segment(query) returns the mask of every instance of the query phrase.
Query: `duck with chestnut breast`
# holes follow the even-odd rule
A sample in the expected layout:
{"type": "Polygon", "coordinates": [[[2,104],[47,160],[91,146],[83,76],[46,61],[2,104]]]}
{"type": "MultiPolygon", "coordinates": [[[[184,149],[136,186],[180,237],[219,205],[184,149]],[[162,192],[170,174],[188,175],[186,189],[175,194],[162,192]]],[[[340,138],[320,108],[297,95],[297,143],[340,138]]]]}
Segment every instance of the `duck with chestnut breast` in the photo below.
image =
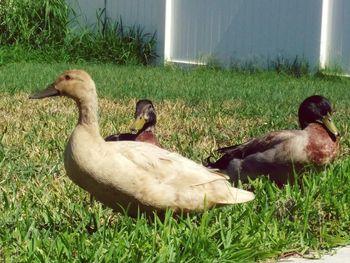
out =
{"type": "Polygon", "coordinates": [[[132,141],[139,141],[151,143],[160,146],[160,145],[155,135],[155,126],[157,121],[156,112],[154,107],[151,101],[146,99],[141,100],[137,101],[136,106],[135,113],[134,115],[135,119],[131,129],[132,133],[128,133],[114,134],[109,136],[104,139],[107,141],[121,141],[125,140],[132,141]]]}
{"type": "Polygon", "coordinates": [[[316,167],[322,167],[335,159],[339,150],[339,134],[331,118],[332,110],[330,102],[323,96],[314,95],[307,98],[301,103],[298,113],[299,121],[301,130],[284,130],[269,133],[261,137],[252,139],[245,143],[223,148],[216,150],[224,155],[215,162],[210,162],[211,156],[207,157],[205,165],[209,168],[216,168],[226,172],[232,181],[236,182],[240,179],[246,182],[248,177],[254,179],[261,175],[269,175],[271,180],[275,181],[277,185],[281,186],[289,180],[293,182],[295,172],[300,172],[305,168],[309,166],[316,167]]]}
{"type": "Polygon", "coordinates": [[[199,212],[215,206],[235,204],[253,200],[254,196],[251,192],[232,187],[226,176],[210,170],[176,153],[170,152],[150,143],[131,141],[123,141],[107,142],[101,137],[98,122],[98,105],[95,84],[89,74],[82,70],[70,70],[64,72],[51,84],[44,90],[31,96],[32,100],[55,96],[67,96],[75,101],[79,110],[79,117],[78,122],[70,137],[64,153],[64,163],[67,174],[73,182],[90,193],[99,201],[117,211],[125,211],[132,216],[136,216],[140,212],[150,215],[154,212],[162,212],[169,207],[176,212],[185,211],[195,211],[199,212]]]}

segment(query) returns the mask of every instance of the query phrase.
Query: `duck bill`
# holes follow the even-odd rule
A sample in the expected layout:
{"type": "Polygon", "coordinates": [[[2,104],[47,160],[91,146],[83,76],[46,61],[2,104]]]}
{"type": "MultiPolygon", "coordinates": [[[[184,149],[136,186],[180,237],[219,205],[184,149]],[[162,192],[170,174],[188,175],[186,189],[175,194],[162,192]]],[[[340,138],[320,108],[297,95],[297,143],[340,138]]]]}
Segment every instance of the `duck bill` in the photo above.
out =
{"type": "Polygon", "coordinates": [[[322,122],[328,130],[329,132],[336,136],[339,136],[339,133],[335,125],[330,116],[331,115],[329,115],[325,116],[322,120],[322,122]]]}
{"type": "Polygon", "coordinates": [[[134,122],[131,127],[131,131],[136,133],[141,130],[144,126],[146,122],[146,119],[142,116],[138,117],[137,118],[134,122]]]}
{"type": "Polygon", "coordinates": [[[43,90],[31,95],[29,98],[32,99],[40,99],[48,97],[57,96],[61,95],[60,94],[59,90],[56,89],[54,84],[50,84],[47,88],[43,90]]]}

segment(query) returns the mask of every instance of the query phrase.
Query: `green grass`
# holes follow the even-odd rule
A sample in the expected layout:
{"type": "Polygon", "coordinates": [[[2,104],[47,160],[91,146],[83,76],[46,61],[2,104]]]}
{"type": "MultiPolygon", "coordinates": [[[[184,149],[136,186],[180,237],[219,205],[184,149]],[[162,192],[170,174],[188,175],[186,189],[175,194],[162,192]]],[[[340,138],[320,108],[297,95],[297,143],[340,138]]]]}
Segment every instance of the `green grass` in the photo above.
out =
{"type": "Polygon", "coordinates": [[[226,71],[201,69],[183,70],[172,67],[149,67],[79,64],[29,64],[5,64],[0,69],[0,259],[6,262],[107,262],[112,261],[135,262],[226,262],[241,261],[246,262],[276,258],[291,253],[319,253],[332,247],[350,243],[350,168],[349,151],[350,147],[348,117],[350,113],[349,92],[350,81],[346,79],[295,78],[274,73],[245,74],[226,71]],[[136,220],[120,214],[113,214],[111,210],[97,203],[89,207],[89,196],[72,183],[65,174],[62,157],[66,141],[76,122],[77,114],[75,106],[72,101],[65,99],[28,100],[28,94],[47,85],[63,70],[70,68],[85,68],[95,80],[100,98],[100,123],[102,136],[119,131],[126,131],[131,123],[135,100],[141,98],[148,98],[154,101],[159,117],[157,132],[161,143],[165,148],[179,152],[199,162],[216,147],[238,143],[271,130],[297,127],[297,105],[308,95],[321,94],[329,98],[336,109],[334,119],[342,134],[342,151],[338,160],[323,172],[305,174],[301,186],[287,186],[279,190],[267,180],[260,179],[242,187],[255,189],[256,199],[250,203],[212,210],[201,215],[172,219],[170,211],[164,221],[149,222],[142,217],[136,220]],[[86,230],[95,217],[99,229],[93,234],[86,230]]]}

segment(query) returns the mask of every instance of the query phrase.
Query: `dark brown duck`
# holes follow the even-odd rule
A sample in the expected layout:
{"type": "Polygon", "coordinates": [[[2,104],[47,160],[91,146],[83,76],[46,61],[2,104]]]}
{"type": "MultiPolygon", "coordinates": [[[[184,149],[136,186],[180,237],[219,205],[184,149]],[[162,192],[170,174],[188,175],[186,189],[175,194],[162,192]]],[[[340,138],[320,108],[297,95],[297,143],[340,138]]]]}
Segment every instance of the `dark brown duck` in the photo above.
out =
{"type": "Polygon", "coordinates": [[[155,134],[155,127],[157,120],[155,108],[150,100],[142,99],[144,100],[139,100],[136,104],[136,108],[134,116],[136,117],[131,129],[133,131],[130,133],[113,134],[105,138],[106,141],[124,141],[124,140],[145,142],[153,144],[160,146],[155,134]]]}
{"type": "Polygon", "coordinates": [[[254,138],[243,144],[222,148],[216,150],[224,156],[213,162],[210,155],[207,159],[206,166],[224,171],[229,175],[232,181],[237,182],[239,178],[243,181],[247,181],[248,177],[254,179],[262,175],[267,175],[280,186],[284,184],[289,180],[293,181],[294,177],[294,172],[300,172],[310,166],[320,168],[333,161],[337,156],[339,149],[339,134],[331,118],[332,110],[330,102],[323,96],[314,95],[305,99],[300,105],[298,113],[300,130],[285,130],[272,132],[258,138],[254,138]]]}

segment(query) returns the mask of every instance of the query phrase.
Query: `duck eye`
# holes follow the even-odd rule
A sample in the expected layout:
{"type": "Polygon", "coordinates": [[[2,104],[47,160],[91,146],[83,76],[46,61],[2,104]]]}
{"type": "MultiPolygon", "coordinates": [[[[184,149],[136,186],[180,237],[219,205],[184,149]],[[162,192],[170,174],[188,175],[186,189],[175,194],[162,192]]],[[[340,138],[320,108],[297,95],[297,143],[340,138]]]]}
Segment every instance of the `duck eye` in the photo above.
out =
{"type": "Polygon", "coordinates": [[[70,75],[66,75],[64,76],[65,80],[71,80],[72,79],[70,75]]]}
{"type": "Polygon", "coordinates": [[[149,119],[149,115],[148,112],[144,112],[143,115],[143,117],[142,118],[147,121],[149,119]]]}

